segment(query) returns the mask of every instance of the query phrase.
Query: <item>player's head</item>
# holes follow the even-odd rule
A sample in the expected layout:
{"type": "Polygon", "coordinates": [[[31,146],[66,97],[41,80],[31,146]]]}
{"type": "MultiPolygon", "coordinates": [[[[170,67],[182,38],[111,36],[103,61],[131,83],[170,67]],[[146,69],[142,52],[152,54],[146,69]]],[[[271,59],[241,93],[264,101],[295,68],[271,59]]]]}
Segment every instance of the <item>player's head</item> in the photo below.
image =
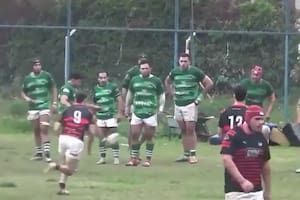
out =
{"type": "Polygon", "coordinates": [[[189,54],[185,53],[181,53],[179,57],[179,64],[182,69],[188,69],[188,68],[190,64],[190,58],[189,54]]]}
{"type": "Polygon", "coordinates": [[[253,82],[259,82],[261,80],[262,76],[263,70],[261,66],[255,65],[251,70],[251,78],[253,82]]]}
{"type": "Polygon", "coordinates": [[[247,95],[247,90],[244,86],[240,85],[239,85],[235,87],[234,90],[234,96],[236,100],[236,101],[240,101],[240,102],[244,101],[247,95]]]}
{"type": "Polygon", "coordinates": [[[81,73],[77,72],[74,72],[70,74],[69,78],[72,84],[72,85],[76,86],[80,86],[82,82],[83,76],[81,73]]]}
{"type": "Polygon", "coordinates": [[[149,60],[145,60],[141,61],[141,62],[139,66],[140,67],[140,71],[143,77],[146,77],[150,75],[152,70],[151,63],[150,64],[149,60]]]}
{"type": "Polygon", "coordinates": [[[87,95],[85,93],[81,92],[77,92],[75,98],[77,103],[81,103],[86,99],[87,95]]]}
{"type": "Polygon", "coordinates": [[[107,83],[108,79],[108,72],[106,71],[99,71],[97,74],[97,79],[99,84],[101,85],[105,85],[107,83]]]}
{"type": "Polygon", "coordinates": [[[42,66],[39,58],[34,58],[32,61],[33,68],[33,72],[36,73],[40,73],[41,69],[42,71],[42,66]]]}
{"type": "Polygon", "coordinates": [[[264,123],[264,113],[262,107],[261,107],[257,105],[251,105],[247,107],[245,114],[245,121],[248,125],[249,129],[255,132],[261,132],[263,123],[264,123]]]}
{"type": "Polygon", "coordinates": [[[141,53],[140,55],[139,53],[138,60],[138,65],[140,65],[140,63],[149,59],[149,58],[145,53],[141,53]]]}

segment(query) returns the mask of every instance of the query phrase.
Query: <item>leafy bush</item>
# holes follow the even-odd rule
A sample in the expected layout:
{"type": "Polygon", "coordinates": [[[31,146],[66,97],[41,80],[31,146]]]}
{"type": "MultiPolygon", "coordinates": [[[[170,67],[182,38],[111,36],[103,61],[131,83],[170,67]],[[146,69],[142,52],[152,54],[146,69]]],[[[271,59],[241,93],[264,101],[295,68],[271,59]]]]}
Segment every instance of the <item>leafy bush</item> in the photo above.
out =
{"type": "Polygon", "coordinates": [[[17,116],[22,117],[20,116],[24,117],[28,109],[26,104],[24,102],[17,100],[15,101],[13,101],[9,106],[9,114],[11,114],[13,116],[17,116]]]}
{"type": "Polygon", "coordinates": [[[9,116],[5,116],[7,117],[4,117],[0,120],[2,121],[0,131],[1,129],[1,133],[26,133],[31,132],[31,125],[29,121],[27,121],[25,117],[23,118],[15,116],[11,117],[9,116]]]}

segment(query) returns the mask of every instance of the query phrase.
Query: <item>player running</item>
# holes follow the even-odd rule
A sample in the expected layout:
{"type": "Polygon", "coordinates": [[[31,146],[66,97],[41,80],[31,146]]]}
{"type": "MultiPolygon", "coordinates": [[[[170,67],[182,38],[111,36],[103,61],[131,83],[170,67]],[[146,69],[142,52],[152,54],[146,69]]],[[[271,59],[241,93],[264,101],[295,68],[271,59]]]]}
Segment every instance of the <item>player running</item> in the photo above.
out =
{"type": "Polygon", "coordinates": [[[67,178],[72,175],[77,168],[79,162],[82,156],[84,148],[84,143],[83,141],[85,133],[90,125],[95,122],[93,115],[89,110],[89,109],[83,102],[86,97],[86,95],[82,93],[77,93],[75,102],[65,110],[62,114],[60,121],[62,125],[62,131],[60,135],[59,134],[58,151],[62,159],[61,163],[54,162],[50,162],[45,170],[47,172],[52,169],[55,169],[61,172],[59,183],[59,190],[57,194],[62,195],[68,195],[70,191],[67,191],[66,186],[67,178]]]}

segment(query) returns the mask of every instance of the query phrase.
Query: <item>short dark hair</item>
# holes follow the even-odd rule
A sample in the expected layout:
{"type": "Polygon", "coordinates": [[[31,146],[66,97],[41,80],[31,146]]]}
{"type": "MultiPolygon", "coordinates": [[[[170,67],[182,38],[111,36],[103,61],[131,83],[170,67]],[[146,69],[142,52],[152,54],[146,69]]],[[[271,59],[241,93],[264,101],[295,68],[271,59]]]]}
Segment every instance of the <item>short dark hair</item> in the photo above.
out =
{"type": "Polygon", "coordinates": [[[139,65],[146,64],[147,64],[151,67],[152,66],[149,60],[147,59],[144,59],[140,60],[140,61],[139,65]]]}
{"type": "Polygon", "coordinates": [[[186,57],[190,59],[190,55],[187,53],[180,53],[180,57],[186,57]]]}
{"type": "Polygon", "coordinates": [[[149,59],[147,58],[141,58],[138,60],[138,64],[139,66],[142,62],[143,64],[149,61],[149,59]]]}
{"type": "Polygon", "coordinates": [[[36,58],[32,59],[32,64],[41,63],[40,59],[39,58],[36,58]]]}
{"type": "Polygon", "coordinates": [[[247,95],[247,90],[244,86],[240,85],[239,85],[235,87],[234,90],[235,99],[238,101],[244,101],[247,95]]]}
{"type": "Polygon", "coordinates": [[[74,79],[78,80],[79,79],[83,79],[83,75],[81,73],[77,72],[74,72],[70,74],[69,79],[74,79]]]}
{"type": "Polygon", "coordinates": [[[109,75],[108,71],[104,70],[101,70],[97,72],[97,77],[98,77],[100,73],[106,73],[107,76],[109,76],[109,75]]]}
{"type": "Polygon", "coordinates": [[[81,92],[77,92],[75,98],[76,98],[76,102],[79,103],[81,103],[86,99],[87,95],[85,93],[81,92]]]}

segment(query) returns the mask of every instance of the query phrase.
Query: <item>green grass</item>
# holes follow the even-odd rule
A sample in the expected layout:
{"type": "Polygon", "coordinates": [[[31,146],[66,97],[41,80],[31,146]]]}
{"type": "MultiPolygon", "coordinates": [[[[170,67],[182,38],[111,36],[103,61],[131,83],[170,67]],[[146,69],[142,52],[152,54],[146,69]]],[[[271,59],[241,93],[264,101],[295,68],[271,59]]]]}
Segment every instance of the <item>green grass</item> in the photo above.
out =
{"type": "MultiPolygon", "coordinates": [[[[121,157],[122,165],[113,167],[112,162],[110,149],[108,152],[108,164],[103,166],[96,166],[95,163],[97,159],[97,143],[94,143],[92,156],[84,155],[83,159],[80,164],[79,171],[73,176],[69,178],[68,187],[71,193],[69,197],[62,197],[55,194],[57,190],[57,182],[60,175],[56,172],[52,172],[48,174],[43,174],[43,169],[47,165],[43,162],[28,161],[32,152],[33,140],[31,134],[20,134],[16,135],[8,134],[0,134],[0,156],[1,160],[0,169],[0,193],[1,199],[12,200],[26,199],[35,200],[54,200],[58,199],[81,200],[99,200],[140,199],[146,200],[161,199],[183,200],[181,199],[198,200],[219,200],[223,199],[223,169],[219,154],[219,146],[211,146],[206,143],[199,143],[198,150],[200,161],[198,164],[192,165],[186,163],[182,164],[174,163],[173,160],[181,154],[181,145],[179,140],[174,139],[169,141],[164,138],[158,139],[156,143],[153,164],[150,168],[136,167],[125,167],[124,165],[129,155],[126,147],[121,147],[121,157]]],[[[299,198],[298,188],[299,188],[300,175],[294,173],[295,168],[300,167],[299,156],[299,149],[288,147],[271,147],[272,158],[271,162],[272,170],[272,200],[295,200],[299,198]]],[[[57,137],[52,135],[53,155],[57,159],[56,147],[57,137]]],[[[123,137],[121,141],[127,141],[123,137]]]]}
{"type": "MultiPolygon", "coordinates": [[[[93,155],[89,156],[85,155],[80,165],[79,172],[70,178],[68,186],[72,194],[68,197],[60,197],[55,194],[57,190],[58,173],[43,174],[42,171],[46,164],[42,162],[33,162],[29,160],[33,150],[33,139],[30,129],[30,124],[26,119],[26,103],[15,101],[11,102],[0,100],[1,105],[5,105],[0,108],[0,161],[0,199],[15,200],[24,199],[37,200],[74,199],[87,200],[98,200],[141,199],[145,200],[164,199],[180,200],[185,199],[194,200],[212,200],[223,199],[223,167],[220,159],[218,146],[211,146],[206,143],[200,143],[198,147],[198,154],[200,158],[200,163],[195,165],[183,164],[177,164],[172,161],[182,153],[180,140],[174,139],[170,141],[163,137],[157,137],[152,167],[146,169],[141,167],[130,168],[123,166],[130,155],[126,147],[121,147],[121,157],[122,165],[116,166],[109,164],[102,166],[96,166],[97,154],[97,141],[94,145],[93,155]]],[[[272,158],[271,162],[272,170],[272,200],[295,200],[299,198],[297,190],[299,186],[300,176],[294,173],[295,168],[300,167],[299,154],[299,149],[288,147],[271,147],[272,158]]],[[[232,97],[215,97],[212,103],[206,101],[201,104],[200,110],[210,115],[218,116],[220,108],[229,106],[232,97]]],[[[277,102],[271,116],[272,122],[279,123],[285,121],[281,104],[277,102]]],[[[157,133],[161,136],[168,131],[165,118],[161,118],[157,133]]],[[[217,119],[208,121],[209,130],[213,135],[217,130],[217,119]]],[[[52,134],[52,148],[53,156],[57,159],[57,137],[52,134]]],[[[287,121],[295,119],[295,102],[289,104],[289,111],[290,115],[287,121]]],[[[128,122],[124,121],[119,125],[119,133],[124,136],[128,128],[128,122]]],[[[108,162],[111,162],[111,152],[108,151],[108,162]]],[[[172,114],[172,105],[167,110],[172,114]]],[[[126,143],[126,138],[122,138],[122,142],[126,143]]]]}

